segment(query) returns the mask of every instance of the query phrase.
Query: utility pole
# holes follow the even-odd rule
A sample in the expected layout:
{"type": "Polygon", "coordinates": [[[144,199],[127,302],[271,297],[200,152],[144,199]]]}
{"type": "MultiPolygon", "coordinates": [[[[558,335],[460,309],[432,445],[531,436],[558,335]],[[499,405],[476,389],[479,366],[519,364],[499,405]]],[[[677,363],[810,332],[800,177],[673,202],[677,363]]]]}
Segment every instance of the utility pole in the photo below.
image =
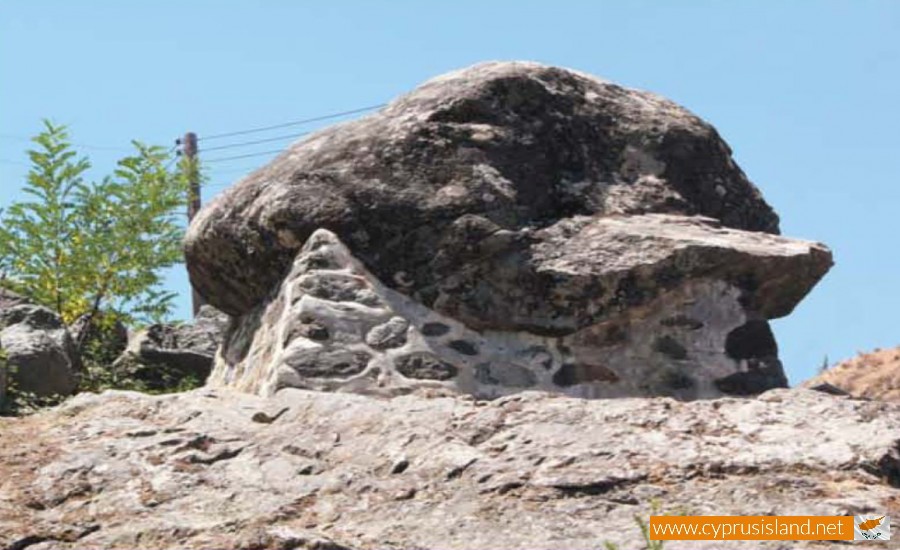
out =
{"type": "Polygon", "coordinates": [[[201,207],[201,200],[199,176],[196,165],[197,145],[197,136],[194,132],[189,132],[184,135],[182,142],[183,146],[183,154],[188,160],[187,166],[188,166],[189,189],[188,214],[189,222],[191,222],[201,207]]]}
{"type": "MultiPolygon", "coordinates": [[[[186,166],[189,185],[189,198],[187,207],[188,223],[192,221],[201,208],[201,193],[199,177],[199,170],[196,162],[197,150],[197,135],[192,132],[187,132],[181,141],[182,149],[182,154],[186,157],[187,161],[186,166]]],[[[195,317],[198,313],[200,308],[205,302],[192,286],[192,309],[195,317]]]]}

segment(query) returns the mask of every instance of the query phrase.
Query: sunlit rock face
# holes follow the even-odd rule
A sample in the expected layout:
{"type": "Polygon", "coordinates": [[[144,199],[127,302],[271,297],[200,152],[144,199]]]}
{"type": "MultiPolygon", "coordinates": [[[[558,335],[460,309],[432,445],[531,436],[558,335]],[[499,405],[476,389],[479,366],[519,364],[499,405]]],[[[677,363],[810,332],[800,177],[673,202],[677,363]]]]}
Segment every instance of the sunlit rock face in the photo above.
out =
{"type": "MultiPolygon", "coordinates": [[[[345,393],[285,389],[267,398],[240,392],[205,388],[183,393],[160,395],[113,391],[80,394],[59,407],[22,418],[0,418],[0,480],[0,547],[34,550],[232,549],[363,550],[441,549],[446,550],[562,550],[602,548],[604,539],[630,550],[647,547],[634,518],[660,513],[707,515],[853,515],[880,506],[876,517],[900,513],[900,404],[844,398],[808,390],[775,389],[757,398],[679,401],[668,398],[584,400],[543,392],[525,392],[487,402],[464,396],[429,398],[413,395],[384,399],[345,393]]],[[[784,542],[670,541],[665,550],[784,550],[784,542]]],[[[836,548],[831,541],[793,541],[788,548],[827,550],[836,548]]]]}
{"type": "Polygon", "coordinates": [[[15,295],[5,291],[0,298],[0,344],[3,356],[0,360],[0,370],[4,371],[0,378],[0,406],[6,398],[7,383],[14,382],[19,391],[45,397],[56,395],[64,396],[72,394],[76,390],[78,373],[81,369],[81,361],[70,333],[60,317],[53,311],[45,307],[28,303],[23,299],[12,300],[15,295]]]}
{"type": "Polygon", "coordinates": [[[217,357],[211,383],[267,394],[286,386],[383,394],[464,392],[488,398],[531,388],[584,397],[669,395],[684,399],[751,394],[787,384],[767,320],[787,315],[829,269],[832,255],[824,245],[778,237],[778,218],[732,159],[727,146],[712,127],[686,110],[653,94],[627,89],[578,72],[530,63],[487,63],[433,79],[370,117],[329,128],[291,146],[270,164],[247,177],[204,208],[189,229],[185,247],[192,284],[212,304],[237,318],[217,357]]]}
{"type": "MultiPolygon", "coordinates": [[[[555,264],[550,259],[544,268],[592,289],[623,277],[616,262],[603,262],[622,240],[644,238],[654,253],[642,257],[646,263],[625,271],[647,276],[646,282],[632,278],[631,286],[649,289],[658,269],[685,269],[669,275],[684,281],[637,304],[606,315],[603,320],[566,335],[548,336],[525,331],[473,330],[457,320],[426,307],[378,281],[333,233],[322,229],[311,235],[275,296],[241,318],[220,350],[210,383],[268,395],[284,387],[355,392],[390,396],[414,392],[434,395],[463,392],[487,399],[524,390],[547,390],[587,398],[660,395],[689,399],[724,395],[749,395],[786,384],[774,339],[763,314],[747,308],[747,295],[725,276],[691,277],[690,269],[714,272],[703,257],[722,254],[715,245],[718,238],[731,238],[733,248],[727,270],[770,264],[773,269],[790,270],[815,256],[816,246],[763,234],[717,229],[704,219],[652,215],[625,219],[595,220],[585,229],[594,249],[569,263],[555,264]],[[665,240],[670,223],[679,229],[679,240],[665,240]]],[[[760,307],[774,307],[778,299],[759,295],[760,307]]],[[[596,299],[593,308],[608,307],[596,299]]],[[[587,289],[581,298],[590,301],[587,289]]]]}

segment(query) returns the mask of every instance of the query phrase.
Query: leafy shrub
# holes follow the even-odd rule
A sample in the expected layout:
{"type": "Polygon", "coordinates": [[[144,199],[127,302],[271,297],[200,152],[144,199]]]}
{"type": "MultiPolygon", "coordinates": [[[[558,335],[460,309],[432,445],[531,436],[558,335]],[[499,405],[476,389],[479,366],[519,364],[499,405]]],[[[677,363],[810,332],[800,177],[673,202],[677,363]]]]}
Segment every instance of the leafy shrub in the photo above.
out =
{"type": "MultiPolygon", "coordinates": [[[[45,121],[43,131],[33,139],[35,148],[27,152],[32,163],[23,190],[29,199],[11,204],[5,211],[0,210],[0,284],[56,311],[68,326],[79,319],[83,328],[75,334],[75,346],[84,366],[79,379],[82,390],[98,391],[109,388],[146,390],[140,381],[113,367],[121,347],[114,344],[116,326],[160,322],[170,314],[176,294],[163,290],[163,270],[183,261],[181,243],[185,226],[184,209],[189,198],[189,176],[200,179],[198,164],[183,158],[174,171],[167,169],[173,160],[167,150],[133,141],[134,153],[118,161],[113,173],[97,182],[86,182],[85,175],[92,164],[73,150],[66,127],[45,121]]],[[[10,385],[8,404],[18,411],[57,400],[25,395],[10,385]]],[[[194,380],[172,380],[173,387],[196,385],[194,380]]]]}
{"type": "MultiPolygon", "coordinates": [[[[183,162],[180,169],[172,173],[165,167],[170,155],[164,149],[133,142],[135,153],[118,161],[114,173],[98,182],[86,183],[83,176],[91,166],[87,158],[78,156],[69,143],[67,129],[45,121],[45,130],[33,140],[38,147],[28,152],[32,164],[23,191],[31,200],[13,203],[0,217],[0,266],[4,285],[57,312],[68,325],[84,315],[89,326],[106,316],[130,323],[159,321],[170,313],[175,295],[162,289],[163,270],[182,261],[181,242],[184,229],[183,210],[188,198],[186,169],[196,169],[183,162]]],[[[76,344],[79,349],[86,343],[80,338],[76,344]]]]}

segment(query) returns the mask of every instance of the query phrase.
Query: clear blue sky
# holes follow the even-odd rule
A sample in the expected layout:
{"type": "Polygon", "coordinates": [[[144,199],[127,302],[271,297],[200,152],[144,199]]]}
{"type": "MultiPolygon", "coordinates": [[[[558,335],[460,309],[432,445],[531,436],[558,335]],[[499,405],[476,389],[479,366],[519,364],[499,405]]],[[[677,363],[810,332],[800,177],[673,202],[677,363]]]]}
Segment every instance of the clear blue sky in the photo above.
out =
{"type": "MultiPolygon", "coordinates": [[[[288,121],[380,103],[439,73],[485,60],[530,60],[570,67],[668,96],[713,123],[733,148],[737,160],[781,216],[784,234],[826,242],[835,251],[836,267],[791,316],[775,323],[783,360],[793,383],[812,375],[826,354],[833,362],[861,351],[900,343],[900,1],[773,1],[405,1],[63,0],[1,0],[0,17],[0,206],[16,198],[26,168],[23,137],[35,133],[43,116],[70,125],[74,141],[87,145],[98,176],[109,170],[120,153],[106,148],[126,148],[131,138],[166,145],[187,129],[207,135],[288,121]]],[[[269,158],[263,156],[212,165],[211,194],[269,158]]],[[[187,278],[179,271],[171,275],[169,285],[181,293],[178,317],[189,315],[187,278]]],[[[284,145],[278,142],[229,153],[263,151],[284,145]]]]}

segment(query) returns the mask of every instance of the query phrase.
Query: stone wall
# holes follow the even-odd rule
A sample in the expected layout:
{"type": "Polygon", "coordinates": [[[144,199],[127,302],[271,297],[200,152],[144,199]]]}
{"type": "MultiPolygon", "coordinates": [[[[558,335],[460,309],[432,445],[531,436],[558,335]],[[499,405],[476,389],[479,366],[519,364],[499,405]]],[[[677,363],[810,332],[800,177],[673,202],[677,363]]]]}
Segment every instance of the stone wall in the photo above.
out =
{"type": "Polygon", "coordinates": [[[751,394],[786,385],[774,340],[765,319],[745,309],[740,289],[720,280],[700,278],[663,293],[647,304],[565,336],[542,336],[520,331],[473,331],[458,321],[438,313],[385,286],[367,271],[334,234],[321,229],[309,239],[280,288],[269,301],[237,321],[220,349],[210,383],[268,395],[284,387],[390,395],[409,393],[466,393],[487,399],[532,388],[588,398],[664,395],[685,399],[751,394]]]}

